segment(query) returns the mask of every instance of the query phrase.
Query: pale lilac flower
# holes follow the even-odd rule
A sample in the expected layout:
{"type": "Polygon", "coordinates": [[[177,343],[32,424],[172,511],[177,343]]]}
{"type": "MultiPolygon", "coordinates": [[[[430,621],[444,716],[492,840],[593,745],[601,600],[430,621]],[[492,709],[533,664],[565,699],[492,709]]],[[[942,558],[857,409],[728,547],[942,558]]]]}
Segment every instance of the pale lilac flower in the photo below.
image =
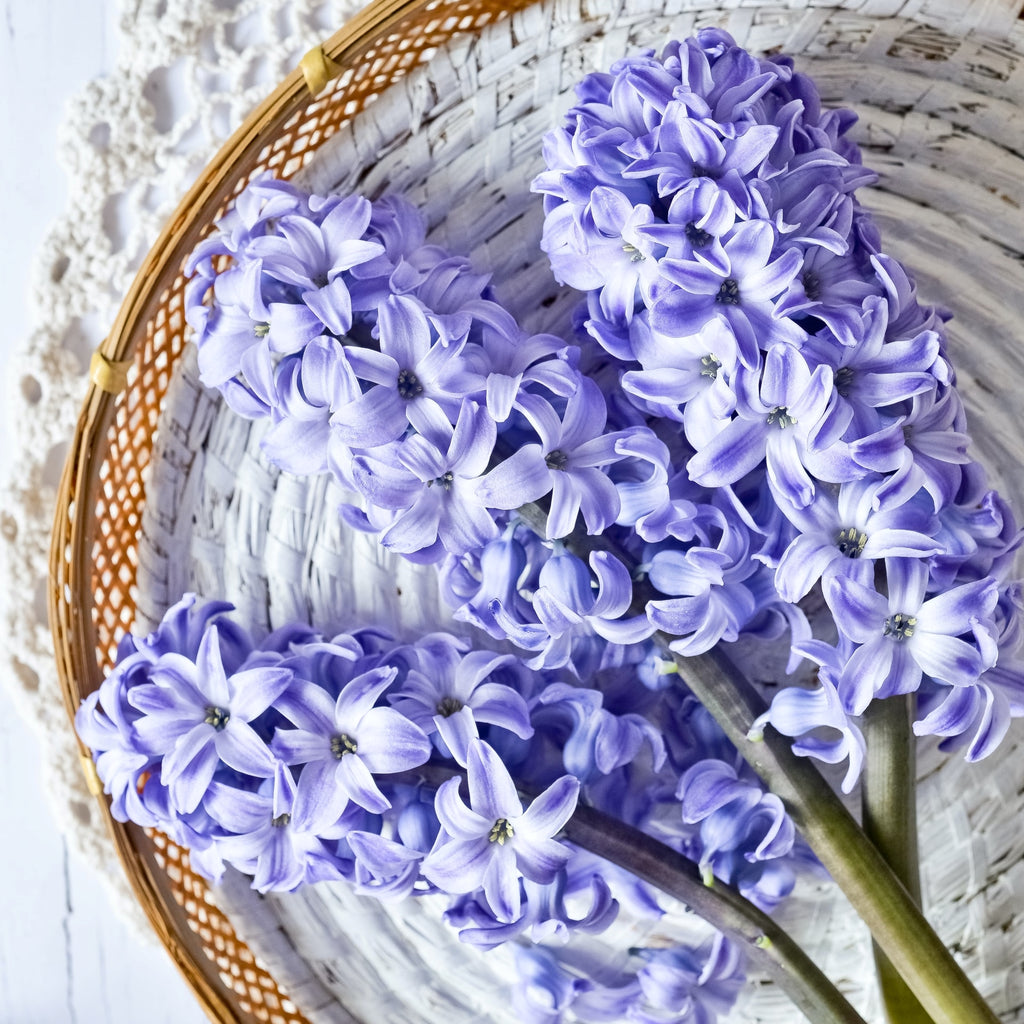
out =
{"type": "MultiPolygon", "coordinates": [[[[652,330],[645,314],[634,319],[637,328],[632,332],[634,356],[643,369],[626,371],[622,376],[621,385],[626,394],[640,398],[666,417],[681,421],[688,441],[698,450],[712,441],[714,436],[726,427],[736,408],[736,395],[732,385],[739,367],[743,345],[721,319],[710,320],[698,334],[670,340],[652,330]]],[[[747,352],[756,347],[756,341],[749,339],[747,352]]]]}
{"type": "Polygon", "coordinates": [[[562,538],[571,532],[581,511],[589,533],[599,533],[618,517],[620,503],[616,488],[603,470],[621,459],[614,445],[626,432],[617,431],[606,433],[607,407],[599,388],[591,379],[581,376],[576,390],[568,399],[562,416],[544,399],[529,394],[521,396],[520,407],[540,438],[540,443],[527,444],[490,471],[480,484],[479,495],[489,508],[511,510],[551,493],[551,505],[545,533],[549,539],[562,538]]]}
{"type": "Polygon", "coordinates": [[[581,212],[566,204],[556,207],[546,219],[541,246],[548,255],[556,279],[580,290],[593,289],[598,292],[601,309],[607,317],[627,322],[632,318],[638,294],[644,305],[650,304],[653,286],[659,279],[658,261],[666,249],[643,229],[654,222],[654,214],[647,204],[635,205],[617,189],[599,185],[593,191],[587,207],[581,212]]]}
{"type": "Polygon", "coordinates": [[[434,432],[414,434],[391,447],[378,448],[353,459],[350,470],[352,484],[367,500],[370,521],[381,525],[380,543],[387,549],[436,562],[446,553],[460,555],[483,546],[498,536],[498,528],[488,507],[489,503],[482,477],[490,459],[496,438],[496,426],[486,410],[467,398],[458,414],[454,429],[446,422],[434,432]]]}
{"type": "MultiPolygon", "coordinates": [[[[804,331],[790,319],[777,315],[775,301],[785,290],[800,268],[803,259],[798,249],[790,248],[771,261],[776,235],[771,224],[760,220],[739,223],[723,243],[728,267],[714,267],[698,260],[662,259],[661,266],[664,283],[658,287],[651,309],[652,327],[669,337],[682,337],[698,333],[711,319],[723,317],[737,333],[752,331],[763,349],[778,343],[800,344],[806,336],[804,331]]],[[[743,362],[752,365],[748,356],[743,362]]]]}
{"type": "Polygon", "coordinates": [[[961,467],[970,462],[967,452],[970,440],[964,431],[965,421],[962,403],[956,389],[930,389],[912,397],[910,411],[876,433],[850,443],[852,458],[863,467],[889,475],[886,486],[878,492],[879,503],[902,503],[923,487],[931,496],[936,511],[953,502],[963,477],[961,467]]]}
{"type": "Polygon", "coordinates": [[[994,659],[986,653],[994,644],[991,619],[998,597],[997,582],[988,578],[965,584],[927,599],[928,569],[922,561],[901,558],[885,560],[888,597],[846,576],[833,576],[825,583],[824,594],[841,633],[859,645],[843,672],[839,687],[844,706],[855,714],[861,714],[871,699],[916,691],[924,673],[941,682],[956,686],[972,685],[994,659]],[[961,639],[969,633],[971,640],[961,639]]]}
{"type": "Polygon", "coordinates": [[[162,757],[161,782],[169,788],[177,808],[186,814],[198,806],[221,762],[249,776],[268,777],[274,772],[274,759],[261,736],[251,726],[292,682],[292,673],[285,669],[261,667],[240,670],[227,676],[222,662],[216,624],[205,632],[195,663],[172,652],[161,657],[151,674],[152,682],[134,687],[128,695],[129,703],[143,715],[133,724],[142,750],[162,757]]]}
{"type": "Polygon", "coordinates": [[[482,650],[468,650],[467,644],[447,634],[437,633],[422,637],[411,651],[418,668],[411,668],[400,688],[392,697],[392,706],[429,735],[437,732],[456,760],[465,766],[471,741],[478,735],[477,723],[489,724],[508,730],[522,739],[529,739],[534,732],[526,702],[520,693],[502,681],[502,670],[516,663],[514,656],[482,650]]]}
{"type": "Polygon", "coordinates": [[[231,834],[217,840],[218,851],[240,870],[253,875],[252,888],[262,893],[270,891],[290,891],[307,882],[340,879],[342,875],[324,840],[331,836],[337,837],[345,830],[337,828],[337,816],[323,815],[323,807],[314,791],[300,781],[297,787],[288,769],[278,761],[272,780],[253,793],[214,781],[204,798],[204,806],[212,818],[231,834]]]}
{"type": "Polygon", "coordinates": [[[392,806],[374,776],[391,774],[420,766],[429,758],[431,745],[421,728],[391,708],[375,705],[397,676],[396,668],[384,666],[360,673],[344,685],[336,700],[319,684],[298,679],[289,692],[289,701],[278,708],[298,729],[277,729],[272,745],[275,753],[288,765],[304,764],[301,780],[310,790],[310,800],[319,816],[338,818],[349,801],[377,814],[392,806]]]}
{"type": "Polygon", "coordinates": [[[334,409],[331,422],[333,432],[339,440],[350,447],[365,448],[386,444],[401,437],[410,425],[421,433],[432,435],[444,430],[455,418],[465,396],[462,379],[466,373],[459,365],[460,344],[449,345],[434,333],[422,308],[411,298],[394,295],[381,304],[378,323],[380,350],[350,347],[346,353],[354,374],[371,385],[362,395],[334,409]]]}
{"type": "Polygon", "coordinates": [[[808,466],[818,469],[824,457],[822,453],[835,438],[821,435],[826,422],[825,413],[832,392],[833,378],[830,367],[819,366],[812,370],[798,351],[789,345],[775,345],[767,353],[759,381],[756,374],[740,372],[737,387],[738,402],[736,417],[707,443],[690,460],[687,467],[691,480],[703,486],[714,487],[735,483],[765,461],[769,479],[776,491],[798,508],[806,507],[813,498],[816,488],[808,466]]]}
{"type": "Polygon", "coordinates": [[[800,737],[791,747],[798,756],[810,756],[830,764],[836,764],[848,759],[848,767],[842,783],[843,793],[851,792],[862,772],[866,755],[866,743],[860,727],[844,706],[837,687],[854,646],[842,639],[836,648],[817,640],[812,640],[794,645],[795,651],[819,664],[817,689],[805,689],[788,685],[777,692],[768,710],[752,723],[749,738],[760,739],[767,723],[785,736],[800,737]]]}
{"type": "Polygon", "coordinates": [[[583,652],[600,646],[599,637],[614,643],[634,643],[647,637],[655,630],[643,614],[625,617],[633,602],[632,581],[626,568],[608,552],[591,553],[589,563],[596,579],[596,589],[587,565],[557,544],[556,549],[541,569],[533,600],[534,621],[518,621],[498,601],[492,602],[492,611],[498,624],[513,643],[526,650],[540,652],[527,663],[532,668],[567,668],[574,673],[585,673],[590,660],[583,652]]]}
{"type": "Polygon", "coordinates": [[[804,597],[820,577],[840,574],[850,576],[866,586],[873,582],[875,559],[894,557],[925,557],[942,553],[945,546],[935,538],[935,522],[930,508],[914,502],[878,510],[877,492],[885,483],[884,478],[872,477],[840,485],[838,495],[825,488],[817,488],[811,502],[801,510],[787,503],[781,507],[788,518],[801,532],[787,547],[778,564],[775,579],[776,588],[783,599],[794,603],[804,597]]]}
{"type": "Polygon", "coordinates": [[[570,776],[563,776],[532,800],[525,812],[509,772],[492,747],[477,739],[470,747],[468,761],[469,807],[459,795],[460,778],[448,780],[438,790],[434,806],[443,829],[436,844],[422,864],[422,875],[448,893],[467,893],[481,888],[497,920],[511,922],[519,916],[521,899],[520,876],[542,884],[550,882],[569,859],[569,850],[554,839],[575,810],[580,781],[570,776]]]}

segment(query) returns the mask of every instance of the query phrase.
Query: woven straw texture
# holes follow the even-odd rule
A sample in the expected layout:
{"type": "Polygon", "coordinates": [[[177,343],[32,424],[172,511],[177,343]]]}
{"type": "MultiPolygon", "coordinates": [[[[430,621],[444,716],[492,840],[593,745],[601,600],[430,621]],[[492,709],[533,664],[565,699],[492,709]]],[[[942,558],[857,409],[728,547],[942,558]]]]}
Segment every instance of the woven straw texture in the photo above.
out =
{"type": "MultiPolygon", "coordinates": [[[[128,360],[128,388],[115,400],[97,388],[86,406],[65,478],[53,559],[56,636],[70,706],[97,684],[118,635],[136,619],[143,629],[187,588],[233,600],[257,630],[305,616],[326,629],[341,624],[354,599],[399,623],[436,622],[432,594],[419,573],[396,581],[370,550],[356,550],[326,508],[334,506],[326,481],[296,481],[271,471],[259,457],[257,433],[224,412],[175,367],[182,351],[180,259],[219,208],[259,166],[291,174],[318,148],[304,181],[318,190],[402,191],[425,209],[436,241],[472,255],[531,330],[552,328],[565,313],[538,250],[540,205],[526,187],[538,167],[540,138],[570,103],[572,82],[626,53],[716,23],[752,50],[785,49],[817,80],[827,102],[855,106],[862,119],[857,136],[884,183],[863,200],[876,212],[889,247],[914,269],[926,297],[954,308],[950,343],[979,456],[1018,509],[1024,507],[1024,463],[1018,428],[1024,331],[1005,311],[1024,308],[1024,169],[1021,162],[1024,33],[1016,19],[1019,3],[852,3],[843,8],[797,4],[605,3],[533,5],[479,32],[457,37],[425,66],[383,91],[453,28],[478,28],[493,15],[462,3],[454,14],[430,13],[431,30],[386,28],[375,61],[363,60],[304,111],[298,77],[251,123],[248,141],[211,169],[127,300],[98,376],[112,376],[128,360]],[[378,590],[351,590],[356,574],[379,582],[378,590]],[[366,112],[351,120],[364,100],[383,93],[366,112]],[[167,413],[152,450],[158,416],[167,413]]],[[[309,1020],[498,1019],[494,986],[470,987],[477,965],[459,973],[440,1002],[426,1001],[438,974],[453,974],[427,914],[409,921],[399,909],[386,929],[377,910],[328,886],[320,896],[259,900],[236,877],[218,897],[229,913],[218,913],[179,851],[120,827],[114,833],[155,922],[212,1012],[222,1019],[302,1020],[251,965],[252,953],[233,936],[235,924],[309,1020]],[[430,955],[414,966],[376,942],[389,929],[430,955]],[[345,966],[346,953],[332,945],[340,930],[369,954],[365,974],[345,966]],[[380,988],[411,993],[411,1004],[373,1005],[380,988]],[[241,1009],[231,976],[248,972],[250,1010],[241,1009]],[[204,962],[201,947],[220,948],[217,966],[204,962]],[[360,974],[369,994],[355,992],[352,974],[360,974]]],[[[972,767],[925,752],[920,809],[925,901],[932,919],[1004,1021],[1024,1021],[1024,834],[1019,826],[1024,767],[1018,732],[988,764],[972,767]]],[[[799,931],[819,934],[821,963],[872,1018],[879,1013],[866,980],[867,945],[850,916],[833,912],[833,895],[809,893],[794,910],[799,931]]],[[[792,1021],[798,1017],[774,992],[749,994],[734,1019],[792,1021]]]]}

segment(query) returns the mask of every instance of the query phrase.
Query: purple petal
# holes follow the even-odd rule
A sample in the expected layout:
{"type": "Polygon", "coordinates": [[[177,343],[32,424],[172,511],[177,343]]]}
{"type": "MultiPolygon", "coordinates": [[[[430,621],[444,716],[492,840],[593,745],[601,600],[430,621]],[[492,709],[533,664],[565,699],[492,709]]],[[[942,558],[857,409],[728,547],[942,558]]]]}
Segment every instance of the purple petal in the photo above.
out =
{"type": "Polygon", "coordinates": [[[382,813],[391,807],[390,801],[383,795],[363,761],[357,754],[347,754],[340,759],[336,772],[336,779],[341,788],[351,800],[372,813],[382,813]]]}
{"type": "Polygon", "coordinates": [[[942,634],[920,632],[912,639],[911,654],[922,670],[934,679],[956,686],[968,685],[976,680],[984,669],[983,661],[977,648],[962,640],[942,634]]]}
{"type": "Polygon", "coordinates": [[[494,821],[477,813],[466,805],[459,794],[460,778],[453,778],[443,782],[436,792],[434,806],[439,821],[448,834],[460,840],[470,840],[488,836],[494,821]]]}
{"type": "Polygon", "coordinates": [[[523,815],[518,819],[516,835],[518,839],[521,832],[524,838],[533,841],[554,836],[562,829],[575,810],[580,789],[580,780],[573,776],[567,775],[558,779],[534,799],[523,815]]]}
{"type": "Polygon", "coordinates": [[[429,758],[431,747],[430,742],[423,731],[392,708],[380,707],[371,710],[360,720],[358,746],[359,754],[369,770],[375,774],[384,774],[404,771],[422,765],[429,758]]]}
{"type": "Polygon", "coordinates": [[[470,747],[468,762],[468,779],[471,805],[475,811],[494,822],[500,818],[516,818],[522,814],[522,806],[510,774],[497,753],[486,742],[480,741],[470,747]]]}
{"type": "Polygon", "coordinates": [[[222,731],[216,734],[215,744],[218,755],[223,762],[237,771],[256,777],[268,778],[274,775],[276,760],[264,742],[248,724],[232,717],[222,731]]]}
{"type": "Polygon", "coordinates": [[[510,510],[539,499],[551,490],[553,471],[545,464],[544,455],[540,446],[531,444],[523,447],[499,464],[478,482],[476,490],[479,499],[487,508],[510,510]]]}
{"type": "Polygon", "coordinates": [[[494,851],[500,848],[489,840],[486,834],[472,839],[455,839],[434,847],[422,863],[420,869],[423,876],[446,893],[461,893],[472,892],[479,888],[494,851]]]}
{"type": "Polygon", "coordinates": [[[514,921],[519,917],[521,909],[521,896],[519,878],[515,857],[511,846],[504,846],[497,843],[491,843],[492,853],[483,875],[482,884],[487,901],[498,920],[506,923],[514,921]]]}

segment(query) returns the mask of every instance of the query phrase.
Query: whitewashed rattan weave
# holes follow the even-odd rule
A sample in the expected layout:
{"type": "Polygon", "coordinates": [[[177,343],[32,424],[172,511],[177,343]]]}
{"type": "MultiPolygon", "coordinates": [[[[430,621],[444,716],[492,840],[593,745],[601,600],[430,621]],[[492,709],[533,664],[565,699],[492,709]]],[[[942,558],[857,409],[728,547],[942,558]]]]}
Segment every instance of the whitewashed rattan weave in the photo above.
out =
{"type": "MultiPolygon", "coordinates": [[[[1024,157],[1024,29],[1017,19],[1021,3],[852,2],[842,7],[813,3],[564,0],[543,3],[439,53],[428,66],[395,87],[322,149],[304,182],[320,191],[402,192],[426,211],[436,241],[471,255],[478,270],[493,272],[498,293],[532,330],[563,328],[571,300],[559,299],[539,247],[540,202],[527,188],[540,163],[540,139],[572,102],[571,87],[582,74],[705,25],[721,25],[752,51],[788,51],[817,81],[827,102],[855,107],[862,119],[854,134],[884,181],[861,199],[877,214],[888,248],[915,272],[925,298],[954,310],[949,341],[978,457],[1024,516],[1024,157]]],[[[437,609],[432,572],[387,561],[363,538],[353,540],[333,513],[340,496],[326,479],[297,480],[272,470],[258,454],[259,429],[237,419],[194,383],[194,368],[182,371],[167,403],[147,506],[139,578],[140,629],[146,629],[185,589],[232,600],[257,632],[302,617],[327,630],[353,625],[352,611],[375,612],[385,625],[443,627],[448,617],[437,609]]],[[[363,1022],[510,1021],[503,957],[443,944],[435,912],[355,898],[334,885],[261,900],[235,878],[220,894],[240,932],[313,1020],[363,1022]]],[[[926,748],[921,763],[920,823],[925,901],[930,917],[1004,1021],[1024,1022],[1024,742],[1017,728],[993,759],[972,767],[926,748]]],[[[830,887],[806,887],[786,913],[793,928],[870,1021],[882,1019],[870,980],[870,948],[864,931],[830,887]]],[[[770,985],[749,988],[731,1020],[790,1023],[802,1018],[770,985]]]]}

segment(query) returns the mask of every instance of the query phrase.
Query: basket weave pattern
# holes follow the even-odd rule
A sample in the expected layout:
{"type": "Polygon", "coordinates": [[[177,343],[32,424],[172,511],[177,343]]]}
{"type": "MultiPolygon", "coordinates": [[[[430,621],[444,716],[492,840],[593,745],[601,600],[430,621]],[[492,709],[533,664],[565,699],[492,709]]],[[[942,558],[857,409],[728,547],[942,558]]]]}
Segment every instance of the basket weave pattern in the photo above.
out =
{"type": "MultiPolygon", "coordinates": [[[[466,3],[386,4],[356,21],[323,48],[345,70],[311,102],[305,79],[296,71],[238,133],[183,204],[146,262],[107,343],[97,378],[112,377],[127,363],[127,387],[116,396],[97,384],[86,402],[63,481],[52,558],[54,630],[68,710],[95,688],[113,661],[117,639],[135,623],[138,541],[154,435],[168,387],[184,347],[182,261],[214,219],[252,177],[266,170],[290,177],[371,102],[457,32],[476,32],[510,10],[529,6],[522,0],[512,4],[466,3]]],[[[1018,221],[1020,183],[1001,180],[992,163],[978,160],[978,138],[963,141],[941,134],[943,112],[977,92],[990,98],[974,129],[981,137],[1005,138],[1007,118],[1021,119],[1011,102],[997,99],[1014,82],[1018,59],[1012,47],[987,46],[974,65],[955,34],[974,24],[1006,31],[1012,23],[1009,4],[906,3],[900,13],[944,28],[892,21],[892,32],[868,33],[866,15],[891,16],[893,4],[848,3],[851,13],[811,9],[798,18],[790,4],[735,12],[728,26],[735,34],[746,18],[748,47],[771,46],[782,25],[797,24],[787,35],[823,61],[810,69],[828,92],[831,60],[883,53],[894,75],[876,87],[867,76],[851,96],[847,79],[834,89],[849,104],[863,99],[878,105],[868,129],[889,170],[900,175],[902,193],[930,208],[947,181],[925,161],[904,176],[905,152],[939,151],[954,166],[961,146],[964,178],[980,174],[990,202],[1018,221]],[[940,63],[958,58],[961,77],[921,90],[919,69],[923,59],[940,63]],[[827,44],[815,45],[815,36],[830,18],[827,44]]],[[[151,919],[209,1011],[220,1020],[300,1022],[305,1020],[234,934],[230,921],[211,904],[204,882],[190,871],[186,854],[164,838],[111,824],[113,835],[151,919]]],[[[722,21],[713,4],[682,4],[703,24],[722,21]]],[[[970,355],[965,376],[993,380],[982,354],[970,355]]],[[[948,227],[937,214],[935,229],[920,236],[934,239],[937,264],[949,254],[939,250],[948,227]]],[[[898,229],[900,210],[883,195],[880,202],[884,230],[887,216],[898,229]]],[[[998,457],[1006,431],[997,424],[985,455],[998,457]]],[[[622,15],[618,46],[635,44],[629,16],[622,15]]],[[[556,72],[569,78],[585,70],[562,58],[556,72]]],[[[634,5],[633,22],[642,27],[651,13],[634,5]]],[[[558,27],[568,37],[577,30],[568,17],[558,27]]],[[[520,82],[512,69],[506,87],[512,95],[520,82]]],[[[956,288],[956,268],[950,268],[950,287],[956,288]]]]}

